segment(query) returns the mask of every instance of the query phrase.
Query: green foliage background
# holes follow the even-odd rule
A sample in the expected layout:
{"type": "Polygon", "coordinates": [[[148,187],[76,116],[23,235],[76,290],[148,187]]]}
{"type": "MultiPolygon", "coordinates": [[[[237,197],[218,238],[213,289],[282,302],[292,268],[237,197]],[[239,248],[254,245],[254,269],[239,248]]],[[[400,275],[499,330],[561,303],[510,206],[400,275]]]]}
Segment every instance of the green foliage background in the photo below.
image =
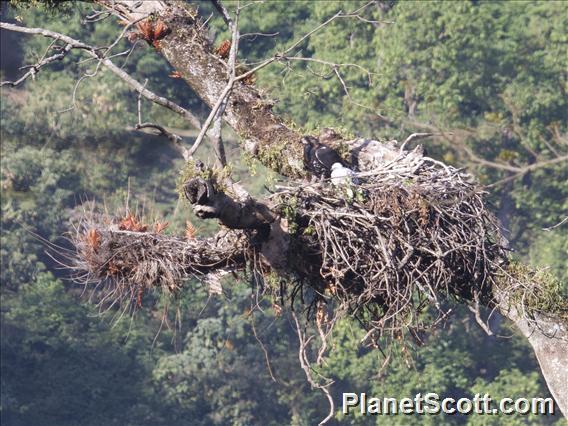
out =
{"type": "MultiPolygon", "coordinates": [[[[227,297],[210,299],[199,283],[189,282],[182,298],[164,317],[165,301],[149,299],[133,319],[116,320],[117,311],[101,315],[46,253],[46,247],[34,235],[60,244],[72,218],[90,200],[103,201],[110,211],[124,205],[128,191],[132,207],[171,222],[168,232],[181,233],[190,212],[176,197],[175,182],[182,163],[162,139],[130,130],[137,121],[136,95],[104,69],[77,84],[79,76],[97,66],[74,53],[18,88],[3,88],[1,102],[2,173],[1,288],[2,335],[0,413],[6,425],[102,425],[315,424],[328,410],[323,395],[309,389],[297,360],[297,341],[288,317],[274,317],[268,300],[263,302],[264,313],[250,313],[255,288],[249,283],[227,283],[227,297]],[[269,355],[276,382],[270,376],[262,347],[253,335],[253,324],[269,355]]],[[[378,2],[365,10],[366,22],[342,17],[301,44],[295,55],[348,65],[339,68],[351,97],[328,67],[318,62],[292,61],[267,68],[258,74],[258,84],[278,100],[277,111],[308,130],[331,126],[366,136],[402,139],[412,131],[441,130],[460,136],[453,139],[438,138],[427,147],[431,155],[470,169],[485,184],[508,178],[507,172],[470,163],[460,146],[466,146],[484,159],[515,165],[529,164],[554,153],[554,135],[567,133],[566,88],[568,10],[564,2],[462,2],[378,2]]],[[[362,330],[348,320],[338,325],[324,373],[337,380],[332,389],[337,402],[343,392],[366,392],[374,396],[411,397],[419,391],[457,397],[488,393],[495,397],[545,397],[549,395],[529,346],[500,319],[491,320],[493,330],[509,339],[486,336],[464,310],[456,306],[456,314],[443,328],[436,330],[412,356],[398,353],[387,369],[381,369],[384,359],[379,351],[359,348],[362,330]]],[[[513,249],[524,261],[549,267],[568,291],[568,226],[561,226],[547,233],[541,229],[559,223],[568,210],[567,165],[559,163],[494,188],[491,195],[495,210],[510,229],[513,249]]],[[[338,11],[355,10],[365,2],[294,2],[267,2],[243,10],[242,32],[279,33],[273,37],[249,37],[241,43],[241,59],[253,62],[278,51],[338,11]]],[[[2,20],[49,28],[97,45],[109,44],[121,30],[115,21],[81,24],[81,16],[90,11],[90,4],[51,2],[49,6],[21,1],[18,9],[2,4],[2,20]]],[[[172,70],[154,51],[140,44],[129,57],[116,60],[147,86],[203,116],[207,110],[182,81],[166,77],[172,70]]],[[[2,33],[2,80],[19,76],[18,67],[35,61],[50,43],[47,39],[2,33]]],[[[388,418],[392,424],[551,424],[560,418],[477,416],[388,418]]],[[[268,175],[261,169],[252,177],[242,162],[235,142],[227,131],[235,175],[257,194],[262,191],[268,175]]],[[[190,140],[196,133],[172,113],[143,102],[144,119],[177,128],[190,140]]],[[[372,424],[386,420],[350,415],[336,418],[343,424],[372,424]]],[[[217,43],[228,36],[220,19],[210,20],[217,43]]],[[[193,220],[203,234],[215,226],[193,220]]],[[[199,8],[205,16],[214,9],[203,1],[199,8]]],[[[203,149],[202,158],[211,161],[209,150],[203,149]]],[[[115,51],[128,47],[121,41],[115,51]]]]}

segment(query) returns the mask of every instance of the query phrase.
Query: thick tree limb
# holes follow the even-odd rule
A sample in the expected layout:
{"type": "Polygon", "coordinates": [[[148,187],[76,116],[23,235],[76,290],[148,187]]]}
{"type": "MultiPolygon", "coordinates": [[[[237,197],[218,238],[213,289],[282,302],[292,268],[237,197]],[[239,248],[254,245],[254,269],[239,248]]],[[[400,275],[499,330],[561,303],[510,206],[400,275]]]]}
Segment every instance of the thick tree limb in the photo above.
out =
{"type": "Polygon", "coordinates": [[[184,184],[184,194],[192,206],[194,211],[198,217],[205,219],[217,218],[224,225],[231,229],[268,229],[271,223],[275,221],[277,215],[273,213],[267,205],[260,203],[249,197],[244,200],[237,200],[230,197],[224,192],[216,189],[214,184],[210,180],[206,180],[200,177],[194,177],[184,184]]]}
{"type": "Polygon", "coordinates": [[[534,320],[529,320],[521,313],[517,303],[512,302],[509,294],[496,290],[495,298],[498,302],[497,307],[501,314],[513,322],[524,337],[526,337],[533,349],[549,389],[562,413],[568,416],[568,324],[553,315],[535,314],[534,320]]]}

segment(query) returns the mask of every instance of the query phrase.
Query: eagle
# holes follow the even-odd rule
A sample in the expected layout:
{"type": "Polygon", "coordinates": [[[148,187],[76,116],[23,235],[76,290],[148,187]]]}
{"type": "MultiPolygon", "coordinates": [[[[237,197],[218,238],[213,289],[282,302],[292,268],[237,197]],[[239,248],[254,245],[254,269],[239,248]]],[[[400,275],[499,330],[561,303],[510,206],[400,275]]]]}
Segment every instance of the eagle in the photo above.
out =
{"type": "Polygon", "coordinates": [[[337,152],[328,146],[322,143],[316,138],[312,136],[303,136],[301,141],[304,146],[304,164],[307,170],[315,176],[322,178],[331,178],[331,173],[332,165],[336,163],[343,165],[343,161],[337,152]]]}

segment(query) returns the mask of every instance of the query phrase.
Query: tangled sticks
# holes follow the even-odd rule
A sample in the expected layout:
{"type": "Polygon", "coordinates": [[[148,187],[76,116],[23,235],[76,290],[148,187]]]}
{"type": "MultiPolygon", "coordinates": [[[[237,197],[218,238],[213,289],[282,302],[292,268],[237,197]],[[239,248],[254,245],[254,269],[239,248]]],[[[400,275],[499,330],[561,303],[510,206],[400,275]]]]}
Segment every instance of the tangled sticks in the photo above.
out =
{"type": "MultiPolygon", "coordinates": [[[[208,209],[207,217],[219,219],[226,227],[215,238],[189,239],[161,234],[133,220],[119,222],[128,225],[127,229],[107,220],[106,225],[86,220],[75,236],[75,269],[93,281],[105,282],[104,302],[126,301],[139,306],[144,291],[152,289],[171,294],[177,292],[189,276],[203,279],[223,272],[248,270],[273,282],[270,272],[286,277],[279,286],[266,285],[266,290],[280,297],[288,295],[293,303],[300,291],[309,308],[308,316],[315,317],[319,325],[332,323],[347,312],[359,319],[369,332],[367,337],[373,340],[389,331],[392,338],[427,325],[421,312],[431,305],[443,316],[442,301],[449,298],[490,306],[493,295],[491,289],[506,257],[496,219],[485,207],[483,193],[466,173],[426,157],[402,151],[399,156],[359,175],[357,183],[324,181],[311,184],[303,182],[279,189],[266,204],[249,199],[228,204],[220,201],[231,197],[221,185],[192,197],[186,195],[195,209],[208,209]]],[[[192,177],[188,183],[205,181],[203,177],[192,177]]],[[[191,185],[183,187],[192,194],[191,185]]]]}
{"type": "Polygon", "coordinates": [[[291,220],[297,224],[293,262],[296,270],[301,271],[299,287],[307,284],[315,290],[314,306],[323,301],[336,312],[349,312],[355,315],[369,331],[367,338],[380,338],[387,329],[394,338],[402,332],[424,326],[420,312],[432,305],[443,315],[440,300],[450,297],[462,300],[487,302],[491,296],[489,289],[496,272],[505,261],[505,253],[499,242],[501,237],[496,219],[485,207],[482,192],[465,173],[426,157],[402,154],[399,158],[384,164],[371,172],[360,174],[358,185],[333,186],[326,184],[285,188],[275,196],[291,220]],[[319,259],[320,268],[313,268],[314,259],[319,259]]]}

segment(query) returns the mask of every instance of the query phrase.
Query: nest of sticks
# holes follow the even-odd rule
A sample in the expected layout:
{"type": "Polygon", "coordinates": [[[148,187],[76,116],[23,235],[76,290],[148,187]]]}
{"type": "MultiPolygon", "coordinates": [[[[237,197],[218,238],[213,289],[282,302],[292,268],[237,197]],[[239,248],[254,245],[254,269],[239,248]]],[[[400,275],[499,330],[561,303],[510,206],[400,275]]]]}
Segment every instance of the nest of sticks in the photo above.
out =
{"type": "Polygon", "coordinates": [[[318,322],[333,321],[338,314],[353,314],[368,331],[367,337],[372,341],[384,336],[399,338],[401,333],[431,326],[446,315],[443,302],[450,298],[486,303],[491,296],[490,287],[507,258],[497,220],[486,208],[483,191],[477,186],[470,175],[432,159],[412,154],[401,154],[399,158],[384,164],[371,172],[360,173],[356,184],[348,181],[333,185],[327,182],[283,188],[275,195],[284,214],[296,224],[292,262],[296,270],[301,271],[295,294],[301,289],[312,294],[310,307],[318,322]],[[438,315],[421,315],[427,308],[438,315]]]}
{"type": "Polygon", "coordinates": [[[94,288],[100,304],[106,308],[119,303],[138,308],[146,291],[153,290],[170,295],[178,293],[186,279],[194,277],[206,281],[214,292],[220,292],[219,277],[229,272],[248,271],[255,278],[265,276],[265,291],[273,294],[273,299],[294,304],[300,294],[309,318],[316,319],[318,326],[333,324],[344,315],[354,315],[366,328],[371,342],[386,335],[397,338],[404,332],[430,326],[445,316],[444,302],[450,298],[485,304],[490,303],[492,285],[507,258],[497,221],[486,208],[483,192],[468,174],[432,159],[411,153],[403,153],[398,157],[369,172],[359,173],[357,183],[323,181],[315,183],[298,182],[278,189],[271,197],[273,209],[288,221],[290,236],[286,270],[272,271],[262,259],[262,248],[254,231],[228,229],[211,238],[177,237],[163,234],[164,223],[144,224],[130,213],[118,220],[84,213],[72,237],[74,247],[72,268],[81,282],[96,283],[94,288]],[[274,285],[273,272],[280,276],[280,285],[274,285]],[[433,306],[435,315],[421,315],[433,306]]]}

